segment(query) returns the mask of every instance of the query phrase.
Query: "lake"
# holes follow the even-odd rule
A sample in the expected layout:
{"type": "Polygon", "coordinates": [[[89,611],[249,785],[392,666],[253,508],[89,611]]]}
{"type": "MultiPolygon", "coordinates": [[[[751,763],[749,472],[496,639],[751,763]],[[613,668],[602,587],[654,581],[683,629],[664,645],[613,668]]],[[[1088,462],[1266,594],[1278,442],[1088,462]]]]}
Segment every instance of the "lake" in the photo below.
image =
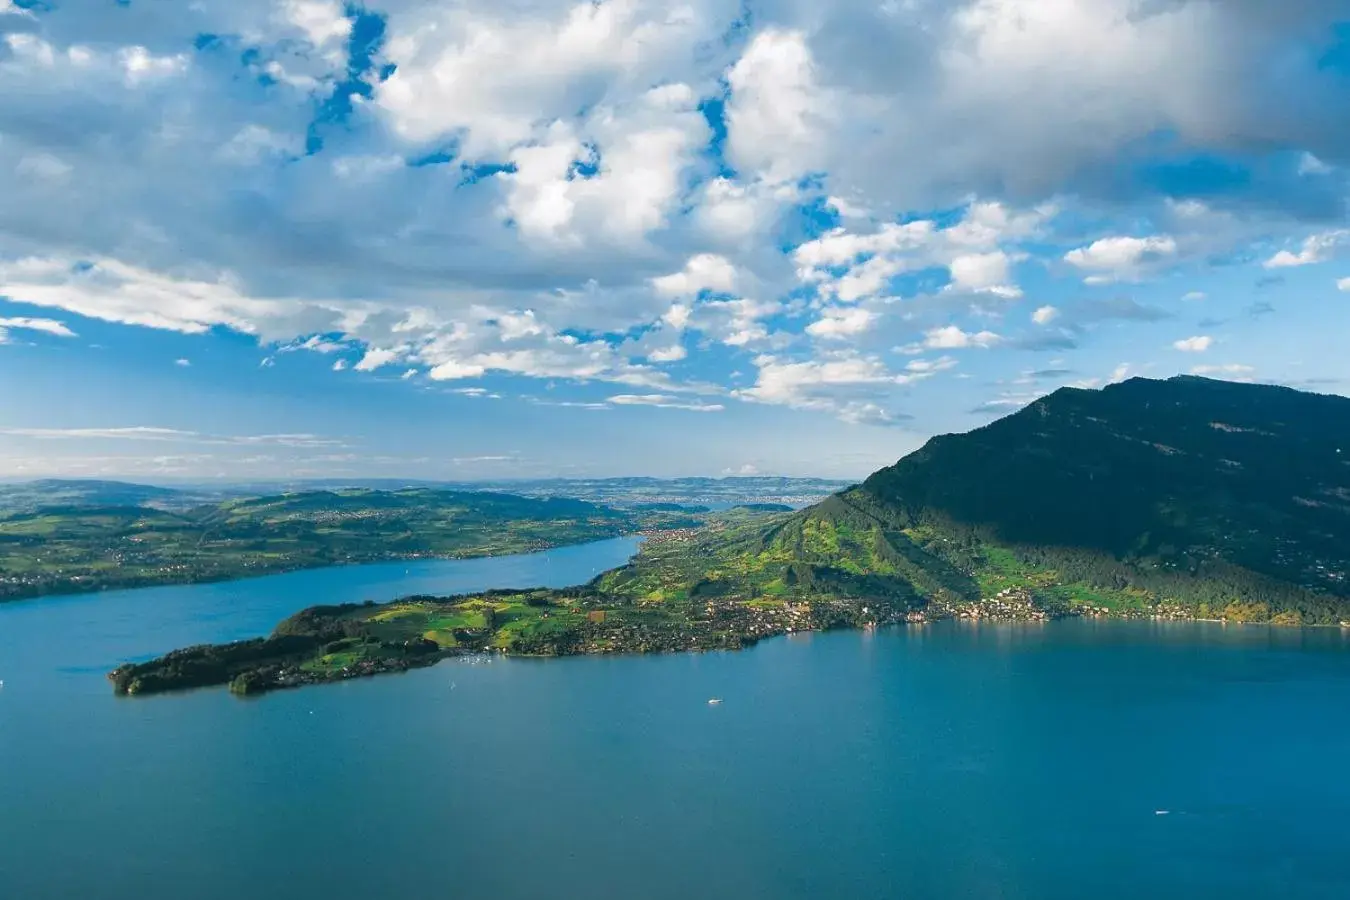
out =
{"type": "Polygon", "coordinates": [[[625,539],[519,557],[325,569],[235,582],[28,601],[0,606],[0,897],[118,900],[319,900],[414,897],[583,898],[1238,898],[1350,896],[1350,640],[1341,631],[1068,620],[1039,626],[961,624],[793,636],[738,653],[554,660],[451,661],[410,673],[238,699],[222,689],[146,698],[114,698],[105,670],[188,643],[258,635],[304,605],[533,584],[575,584],[628,558],[637,542],[625,539]]]}

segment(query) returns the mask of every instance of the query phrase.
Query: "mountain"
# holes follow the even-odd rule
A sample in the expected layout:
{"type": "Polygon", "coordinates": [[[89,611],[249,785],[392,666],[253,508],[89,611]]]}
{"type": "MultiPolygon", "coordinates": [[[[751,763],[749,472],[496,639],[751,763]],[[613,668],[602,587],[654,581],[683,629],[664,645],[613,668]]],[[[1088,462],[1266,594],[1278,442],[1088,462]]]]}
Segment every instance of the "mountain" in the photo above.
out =
{"type": "Polygon", "coordinates": [[[0,484],[0,512],[14,512],[31,511],[46,507],[75,506],[97,506],[126,507],[147,506],[182,507],[198,501],[196,496],[173,489],[114,481],[59,479],[44,479],[12,484],[0,484]]]}
{"type": "MultiPolygon", "coordinates": [[[[781,526],[788,532],[845,535],[832,567],[874,572],[878,552],[902,555],[920,568],[908,578],[942,613],[955,611],[948,595],[924,584],[948,567],[974,580],[974,586],[943,578],[941,585],[968,600],[1009,590],[1051,615],[1085,609],[1125,614],[1331,624],[1350,616],[1350,400],[1278,387],[1181,377],[1164,381],[1134,379],[1099,390],[1062,389],[1009,416],[967,434],[939,436],[894,465],[781,526]]],[[[808,554],[821,558],[818,538],[808,554]]]]}
{"type": "Polygon", "coordinates": [[[1163,381],[1135,379],[1097,391],[1063,388],[1017,413],[968,434],[943,436],[865,481],[860,490],[893,508],[904,520],[938,526],[965,526],[987,540],[1018,546],[1071,548],[1140,566],[1199,574],[1218,562],[1297,587],[1345,596],[1350,550],[1350,399],[1299,392],[1288,388],[1180,377],[1163,381]]]}
{"type": "Polygon", "coordinates": [[[414,598],[381,607],[313,607],[282,623],[272,637],[237,645],[192,648],[112,673],[115,689],[132,694],[229,681],[242,693],[426,665],[445,655],[488,649],[534,655],[737,648],[785,632],[946,618],[1043,619],[1072,615],[1350,625],[1350,400],[1275,387],[1178,377],[1164,381],[1135,379],[1099,390],[1063,389],[970,434],[938,436],[898,463],[806,509],[763,517],[727,516],[691,533],[683,530],[649,542],[635,560],[576,589],[503,592],[447,598],[414,598]]]}

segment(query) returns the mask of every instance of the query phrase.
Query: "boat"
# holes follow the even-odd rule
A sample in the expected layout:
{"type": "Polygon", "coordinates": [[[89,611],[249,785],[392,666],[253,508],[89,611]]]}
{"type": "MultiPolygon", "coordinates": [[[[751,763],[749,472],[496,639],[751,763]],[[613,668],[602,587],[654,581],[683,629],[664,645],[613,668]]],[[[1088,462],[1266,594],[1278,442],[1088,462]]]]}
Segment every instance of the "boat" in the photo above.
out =
{"type": "Polygon", "coordinates": [[[718,705],[723,702],[721,698],[713,698],[708,700],[708,705],[718,705]]]}

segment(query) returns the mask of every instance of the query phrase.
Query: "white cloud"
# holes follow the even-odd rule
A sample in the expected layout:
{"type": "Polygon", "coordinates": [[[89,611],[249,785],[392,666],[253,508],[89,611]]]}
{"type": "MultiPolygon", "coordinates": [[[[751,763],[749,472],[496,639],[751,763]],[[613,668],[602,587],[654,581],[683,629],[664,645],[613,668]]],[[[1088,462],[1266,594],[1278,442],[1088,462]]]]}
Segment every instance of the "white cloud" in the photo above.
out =
{"type": "Polygon", "coordinates": [[[1178,340],[1173,343],[1174,349],[1184,352],[1192,352],[1197,353],[1206,351],[1214,344],[1214,340],[1211,336],[1201,335],[1178,340]]]}
{"type": "Polygon", "coordinates": [[[314,314],[297,303],[284,300],[256,299],[244,295],[228,277],[219,276],[214,280],[176,278],[126,264],[113,259],[78,260],[66,258],[26,258],[0,263],[0,294],[30,305],[62,309],[90,318],[193,334],[204,332],[214,326],[225,326],[244,333],[268,334],[274,325],[284,331],[288,319],[294,322],[314,314]]]}
{"type": "Polygon", "coordinates": [[[27,9],[17,6],[14,0],[0,0],[0,16],[7,15],[22,17],[34,18],[33,13],[27,9]]]}
{"type": "Polygon", "coordinates": [[[993,346],[1002,340],[1001,336],[988,330],[975,333],[965,332],[957,325],[949,325],[928,330],[925,334],[924,346],[934,349],[960,349],[976,347],[985,348],[993,346]]]}
{"type": "Polygon", "coordinates": [[[131,46],[119,51],[118,58],[128,84],[134,86],[146,81],[169,77],[183,73],[189,67],[189,60],[185,53],[165,56],[154,56],[147,48],[140,46],[131,46]]]}
{"type": "Polygon", "coordinates": [[[44,427],[24,428],[0,428],[0,434],[44,440],[117,440],[191,443],[221,445],[260,446],[269,445],[298,448],[340,446],[342,442],[310,434],[216,435],[205,434],[193,431],[151,426],[131,426],[103,428],[48,428],[44,427]]]}
{"type": "MultiPolygon", "coordinates": [[[[398,360],[404,355],[401,351],[396,349],[372,347],[366,351],[362,358],[355,364],[354,371],[363,372],[373,371],[398,360]]],[[[478,369],[474,374],[481,374],[482,370],[478,369]]],[[[434,371],[432,377],[437,377],[434,371]]]]}
{"type": "Polygon", "coordinates": [[[843,219],[868,219],[871,215],[867,209],[841,197],[828,196],[825,203],[827,208],[833,211],[843,219]]]}
{"type": "Polygon", "coordinates": [[[897,388],[927,379],[948,367],[949,363],[937,361],[900,374],[892,372],[876,357],[841,351],[821,358],[805,360],[789,360],[770,354],[761,355],[754,360],[759,375],[753,387],[733,392],[738,398],[755,402],[830,413],[849,423],[889,424],[904,418],[894,408],[897,388]]]}
{"type": "Polygon", "coordinates": [[[186,358],[179,358],[175,360],[175,366],[186,368],[191,366],[191,361],[186,358]]]}
{"type": "Polygon", "coordinates": [[[646,358],[651,362],[657,363],[674,362],[682,360],[687,357],[687,350],[683,345],[677,344],[655,349],[647,353],[646,358]]]}
{"type": "Polygon", "coordinates": [[[670,409],[701,412],[718,412],[724,409],[724,405],[684,400],[670,395],[652,394],[638,395],[622,394],[609,397],[607,403],[623,406],[651,406],[670,409]]]}
{"type": "Polygon", "coordinates": [[[335,0],[285,0],[281,5],[285,18],[302,32],[313,46],[320,47],[343,44],[352,32],[352,21],[346,15],[342,5],[335,0]]]}
{"type": "Polygon", "coordinates": [[[756,300],[751,298],[739,298],[730,300],[715,300],[702,303],[694,308],[689,317],[689,327],[699,330],[728,346],[741,347],[766,340],[771,336],[763,320],[782,310],[781,304],[756,300]]]}
{"type": "Polygon", "coordinates": [[[951,277],[950,289],[975,293],[987,293],[1007,299],[1015,299],[1022,295],[1021,289],[1010,283],[1010,266],[1013,259],[1004,251],[994,251],[989,253],[958,256],[949,265],[951,277]]]}
{"type": "Polygon", "coordinates": [[[399,135],[410,141],[423,142],[451,134],[464,134],[461,151],[470,159],[502,158],[510,149],[534,139],[540,124],[563,119],[613,94],[633,96],[647,86],[680,80],[671,76],[688,70],[688,57],[702,41],[719,33],[735,14],[734,9],[713,13],[706,3],[681,8],[638,2],[615,2],[533,5],[512,10],[472,2],[453,6],[428,5],[390,18],[386,54],[399,68],[377,89],[375,103],[399,135]]]}
{"type": "Polygon", "coordinates": [[[866,309],[854,307],[826,309],[821,318],[806,327],[806,332],[814,337],[836,340],[848,339],[866,332],[877,318],[876,314],[866,309]]]}
{"type": "Polygon", "coordinates": [[[954,357],[944,356],[931,360],[915,359],[908,362],[905,367],[907,372],[928,375],[948,370],[957,366],[957,361],[954,357]]]}
{"type": "Polygon", "coordinates": [[[830,98],[816,83],[812,55],[804,32],[767,29],[756,34],[727,75],[731,95],[726,107],[728,154],[737,166],[756,173],[771,183],[793,180],[817,167],[822,159],[822,148],[831,119],[830,98]]]}
{"type": "Polygon", "coordinates": [[[1340,291],[1345,292],[1350,292],[1350,277],[1344,278],[1337,281],[1337,286],[1340,291]]]}
{"type": "Polygon", "coordinates": [[[76,337],[75,333],[62,322],[45,318],[19,317],[0,318],[0,343],[4,343],[7,338],[7,333],[12,330],[22,330],[35,331],[61,337],[76,337]]]}
{"type": "Polygon", "coordinates": [[[484,399],[502,399],[501,395],[480,387],[463,388],[451,389],[451,393],[458,394],[470,397],[484,399]]]}
{"type": "Polygon", "coordinates": [[[1192,302],[1202,301],[1207,299],[1207,294],[1202,291],[1192,291],[1183,295],[1182,299],[1183,301],[1192,302]]]}
{"type": "Polygon", "coordinates": [[[651,90],[624,109],[599,108],[578,126],[558,121],[538,141],[515,148],[508,157],[515,170],[496,176],[508,189],[505,211],[527,239],[549,243],[561,242],[575,245],[599,239],[630,244],[648,233],[665,227],[682,191],[682,173],[694,160],[698,149],[708,138],[707,126],[686,86],[677,92],[670,86],[651,90]],[[597,170],[589,178],[574,177],[577,163],[592,164],[597,170]]]}
{"type": "Polygon", "coordinates": [[[682,303],[675,303],[661,316],[664,323],[677,330],[685,328],[689,321],[691,315],[692,309],[690,305],[682,303]]]}
{"type": "Polygon", "coordinates": [[[1011,264],[1026,257],[1021,251],[1003,249],[1035,236],[1054,213],[1052,206],[1015,214],[999,203],[977,202],[968,204],[961,220],[945,228],[930,219],[918,219],[903,223],[884,223],[866,234],[839,227],[795,247],[792,256],[800,282],[814,286],[819,295],[843,302],[856,302],[887,295],[894,276],[933,267],[947,267],[950,277],[949,292],[998,296],[1007,299],[1019,298],[1022,292],[1012,279],[1011,264]]]}
{"type": "MultiPolygon", "coordinates": [[[[0,52],[0,295],[50,310],[196,335],[222,328],[256,337],[268,361],[285,348],[342,354],[332,367],[415,367],[439,380],[504,377],[598,381],[667,396],[697,395],[718,386],[676,383],[666,371],[719,378],[756,357],[809,368],[866,359],[910,333],[961,346],[987,346],[1006,307],[989,298],[1019,296],[1019,259],[1065,254],[1047,278],[1131,281],[1177,265],[1249,252],[1256,235],[1307,234],[1291,217],[1328,215],[1343,193],[1342,170],[1321,171],[1350,152],[1323,112],[1346,106],[1346,86],[1288,51],[1323,38],[1337,11],[1329,0],[1286,5],[1125,0],[990,0],[755,4],[750,17],[734,2],[636,0],[386,2],[387,36],[363,78],[371,97],[344,97],[352,22],[340,0],[161,3],[153,15],[96,3],[34,16],[3,0],[7,14],[0,52]],[[1199,154],[1256,153],[1250,191],[1169,202],[1133,173],[1147,171],[1157,133],[1199,154]],[[805,207],[845,226],[821,234],[805,207]],[[1307,148],[1302,158],[1265,156],[1267,147],[1307,148]],[[729,132],[719,158],[708,118],[729,132]],[[196,34],[218,34],[218,45],[188,50],[196,34]],[[956,222],[921,212],[963,208],[956,222]]],[[[893,420],[894,371],[879,380],[803,388],[807,401],[838,415],[893,420]]],[[[1089,342],[1068,304],[1062,318],[1035,336],[1089,342]]],[[[1332,256],[1316,239],[1283,251],[1293,262],[1332,256]]]]}
{"type": "Polygon", "coordinates": [[[680,272],[652,279],[652,285],[660,295],[675,297],[692,297],[705,290],[721,293],[733,293],[737,284],[737,273],[735,268],[725,257],[715,254],[700,254],[691,258],[680,272]]]}
{"type": "Polygon", "coordinates": [[[349,345],[341,341],[329,339],[320,335],[312,335],[307,338],[278,348],[280,352],[287,352],[303,350],[324,354],[339,352],[351,349],[349,345]]]}
{"type": "Polygon", "coordinates": [[[341,371],[347,368],[347,360],[339,359],[333,363],[332,368],[333,371],[341,371]]]}
{"type": "Polygon", "coordinates": [[[1064,256],[1064,260],[1075,267],[1090,273],[1084,280],[1091,285],[1126,280],[1137,280],[1151,268],[1175,256],[1178,248],[1176,240],[1171,236],[1157,235],[1140,238],[1128,236],[1102,238],[1087,246],[1070,251],[1064,256]]]}
{"type": "Polygon", "coordinates": [[[1341,229],[1312,235],[1305,239],[1298,253],[1282,250],[1267,259],[1263,264],[1266,269],[1304,266],[1327,261],[1332,258],[1336,250],[1350,239],[1350,230],[1341,229]]]}
{"type": "Polygon", "coordinates": [[[1046,305],[1038,308],[1032,313],[1032,321],[1038,325],[1046,325],[1054,321],[1060,314],[1058,309],[1051,305],[1046,305]]]}

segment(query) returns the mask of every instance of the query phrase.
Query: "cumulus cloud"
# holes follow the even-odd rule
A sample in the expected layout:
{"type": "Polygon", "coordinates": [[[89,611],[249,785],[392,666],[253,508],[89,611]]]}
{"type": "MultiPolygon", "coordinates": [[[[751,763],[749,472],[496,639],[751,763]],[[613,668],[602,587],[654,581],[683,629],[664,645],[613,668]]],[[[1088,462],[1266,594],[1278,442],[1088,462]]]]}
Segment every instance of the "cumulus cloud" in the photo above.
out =
{"type": "MultiPolygon", "coordinates": [[[[30,257],[0,263],[0,294],[29,305],[67,310],[85,317],[199,335],[217,325],[249,334],[276,334],[325,316],[322,305],[275,299],[257,299],[244,295],[229,277],[219,275],[212,279],[178,278],[109,259],[86,260],[55,257],[30,257]]],[[[328,308],[325,315],[331,317],[335,310],[328,308]]]]}
{"type": "Polygon", "coordinates": [[[956,324],[932,329],[925,333],[924,345],[929,348],[940,349],[988,348],[1002,341],[1001,336],[988,330],[974,333],[964,331],[956,324]]]}
{"type": "Polygon", "coordinates": [[[1298,252],[1292,252],[1288,250],[1281,250],[1266,260],[1263,264],[1266,269],[1297,267],[1319,263],[1331,259],[1336,250],[1350,240],[1350,230],[1341,229],[1312,235],[1304,240],[1298,252]]]}
{"type": "Polygon", "coordinates": [[[957,361],[949,357],[927,360],[912,360],[903,372],[891,371],[880,358],[851,351],[836,351],[808,360],[793,360],[770,354],[759,355],[754,361],[759,374],[753,387],[732,392],[734,396],[747,401],[829,413],[848,423],[893,424],[908,420],[910,416],[897,408],[897,390],[927,380],[955,366],[957,361]]]}
{"type": "Polygon", "coordinates": [[[1177,243],[1172,236],[1159,235],[1144,237],[1119,236],[1099,239],[1087,246],[1070,251],[1063,258],[1069,264],[1088,273],[1084,279],[1087,284],[1103,284],[1112,282],[1137,280],[1147,271],[1177,254],[1177,243]]]}
{"type": "Polygon", "coordinates": [[[681,382],[667,373],[697,369],[705,353],[755,364],[760,379],[741,399],[829,410],[857,421],[895,421],[894,395],[917,371],[889,372],[872,353],[917,338],[917,349],[1076,344],[1107,318],[1148,322],[1166,314],[1133,301],[1097,308],[1053,298],[1061,315],[1010,309],[1047,253],[1090,283],[1141,281],[1181,263],[1240,259],[1258,234],[1303,240],[1264,261],[1273,268],[1330,259],[1344,234],[1307,221],[1335,216],[1345,195],[1350,133],[1328,110],[1350,105],[1346,82],[1290,46],[1323,46],[1342,11],[1328,0],[1280,6],[1188,0],[962,0],[953,3],[769,2],[751,10],[715,0],[486,3],[397,0],[363,12],[338,0],[213,0],[132,8],[84,0],[25,8],[0,0],[0,197],[0,297],[38,309],[197,336],[221,328],[256,337],[264,352],[342,353],[332,369],[419,368],[430,380],[461,381],[486,375],[607,382],[662,396],[694,396],[726,386],[681,382]],[[1231,191],[1193,197],[1173,164],[1178,154],[1252,161],[1231,191]],[[381,18],[384,38],[361,47],[357,15],[381,18]],[[1038,328],[1025,340],[988,318],[1029,316],[1038,328]]]}
{"type": "Polygon", "coordinates": [[[1007,299],[1015,299],[1022,295],[1021,289],[1010,283],[1010,269],[1012,258],[1004,251],[994,251],[989,253],[958,256],[951,261],[949,268],[951,280],[949,288],[953,290],[990,294],[1007,299]]]}
{"type": "Polygon", "coordinates": [[[1215,340],[1210,336],[1204,335],[1200,335],[1174,341],[1173,345],[1174,349],[1184,352],[1198,353],[1207,351],[1213,344],[1215,340]]]}
{"type": "Polygon", "coordinates": [[[695,296],[705,290],[721,293],[730,293],[736,290],[737,276],[735,267],[723,256],[715,254],[700,254],[690,258],[681,271],[652,279],[652,285],[662,296],[681,297],[695,296]]]}
{"type": "Polygon", "coordinates": [[[917,219],[902,223],[884,223],[870,231],[855,231],[841,226],[797,246],[792,253],[800,283],[811,286],[818,295],[842,302],[856,302],[888,295],[895,277],[933,267],[946,268],[949,277],[946,292],[1016,299],[1022,294],[1012,277],[1012,264],[1026,256],[1018,250],[1006,250],[1037,235],[1055,211],[1050,206],[1016,213],[995,202],[969,203],[961,220],[945,227],[932,219],[917,219]]]}
{"type": "Polygon", "coordinates": [[[866,331],[876,318],[876,314],[866,309],[853,307],[827,309],[820,318],[806,327],[806,333],[816,337],[829,340],[842,340],[851,338],[866,331]]]}
{"type": "Polygon", "coordinates": [[[1337,286],[1340,291],[1345,292],[1350,292],[1350,277],[1344,278],[1337,281],[1337,286]]]}
{"type": "Polygon", "coordinates": [[[732,97],[726,108],[729,156],[739,166],[756,173],[770,182],[785,182],[799,177],[820,166],[835,110],[828,93],[817,84],[813,57],[804,32],[769,28],[756,35],[726,75],[732,97]]]}
{"type": "Polygon", "coordinates": [[[1046,305],[1037,308],[1032,315],[1033,322],[1038,325],[1047,325],[1056,319],[1059,315],[1059,310],[1055,307],[1050,305],[1046,305]]]}
{"type": "Polygon", "coordinates": [[[676,344],[665,347],[650,350],[645,357],[651,362],[656,363],[674,362],[685,359],[688,355],[685,347],[679,344],[676,344]]]}

